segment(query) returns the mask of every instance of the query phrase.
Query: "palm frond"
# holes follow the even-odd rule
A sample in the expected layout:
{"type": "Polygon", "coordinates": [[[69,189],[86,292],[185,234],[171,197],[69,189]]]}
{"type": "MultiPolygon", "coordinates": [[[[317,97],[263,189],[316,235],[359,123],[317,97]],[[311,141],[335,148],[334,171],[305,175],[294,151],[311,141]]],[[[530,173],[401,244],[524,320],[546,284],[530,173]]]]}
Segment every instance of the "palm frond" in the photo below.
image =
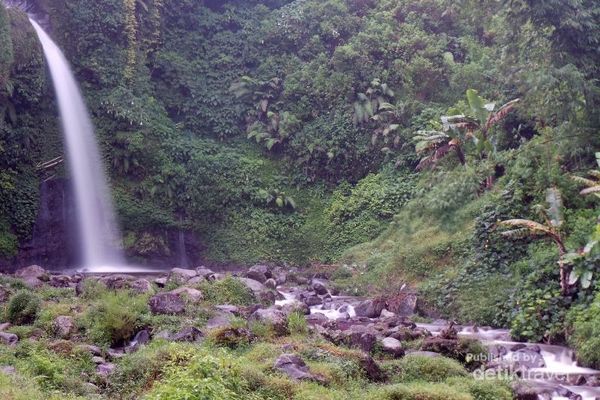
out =
{"type": "Polygon", "coordinates": [[[554,232],[548,227],[535,221],[523,219],[512,219],[499,222],[500,226],[511,227],[515,227],[529,229],[530,233],[537,234],[543,234],[552,235],[554,232]]]}
{"type": "Polygon", "coordinates": [[[581,191],[580,194],[585,195],[595,193],[600,193],[600,185],[596,185],[596,186],[589,187],[581,191]]]}

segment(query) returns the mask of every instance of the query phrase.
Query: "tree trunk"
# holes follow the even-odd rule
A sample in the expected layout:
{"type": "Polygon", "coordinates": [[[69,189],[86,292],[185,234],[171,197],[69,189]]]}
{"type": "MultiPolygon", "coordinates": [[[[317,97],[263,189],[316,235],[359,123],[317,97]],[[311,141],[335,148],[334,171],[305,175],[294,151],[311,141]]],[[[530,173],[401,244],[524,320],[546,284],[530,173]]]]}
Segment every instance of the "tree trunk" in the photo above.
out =
{"type": "Polygon", "coordinates": [[[559,257],[560,279],[561,294],[564,296],[568,295],[569,287],[569,277],[571,270],[571,266],[564,262],[564,257],[567,252],[565,247],[560,237],[555,237],[554,240],[557,245],[559,249],[559,257]]]}

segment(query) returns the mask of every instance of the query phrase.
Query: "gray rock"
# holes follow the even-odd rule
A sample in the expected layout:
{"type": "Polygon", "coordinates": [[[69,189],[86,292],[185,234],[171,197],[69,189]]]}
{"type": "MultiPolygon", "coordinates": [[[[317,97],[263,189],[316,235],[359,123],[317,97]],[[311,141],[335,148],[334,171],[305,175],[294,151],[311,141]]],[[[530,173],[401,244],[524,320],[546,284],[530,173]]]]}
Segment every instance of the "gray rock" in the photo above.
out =
{"type": "Polygon", "coordinates": [[[70,338],[72,334],[76,333],[77,329],[73,317],[69,316],[57,316],[53,322],[53,328],[56,335],[61,338],[66,339],[70,338]]]}
{"type": "Polygon", "coordinates": [[[98,346],[86,344],[81,344],[83,345],[78,345],[76,348],[80,351],[89,353],[93,355],[94,356],[101,356],[102,354],[102,350],[98,346]]]}
{"type": "Polygon", "coordinates": [[[397,314],[401,316],[409,316],[414,314],[417,307],[418,298],[416,294],[408,292],[404,292],[394,297],[393,301],[388,301],[388,310],[397,314]]]}
{"type": "Polygon", "coordinates": [[[221,312],[208,320],[205,326],[206,329],[211,330],[228,327],[231,325],[231,319],[235,316],[231,313],[227,312],[221,312]]]}
{"type": "Polygon", "coordinates": [[[238,307],[234,305],[218,305],[214,308],[220,311],[230,313],[234,315],[239,315],[240,311],[239,307],[238,307]]]}
{"type": "Polygon", "coordinates": [[[392,355],[396,357],[400,357],[404,355],[404,350],[403,350],[401,342],[391,337],[387,337],[382,340],[382,345],[383,351],[392,355]]]}
{"type": "Polygon", "coordinates": [[[323,301],[319,296],[315,295],[309,295],[304,299],[304,303],[308,306],[311,307],[317,305],[319,305],[323,303],[323,301]]]}
{"type": "Polygon", "coordinates": [[[369,299],[359,303],[359,304],[354,307],[357,318],[358,317],[378,318],[380,316],[383,309],[385,305],[385,301],[369,299]]]}
{"type": "Polygon", "coordinates": [[[157,286],[161,288],[165,287],[166,284],[168,280],[168,278],[166,277],[155,278],[154,282],[157,286]]]}
{"type": "Polygon", "coordinates": [[[66,275],[51,275],[48,284],[53,287],[64,288],[65,288],[70,286],[72,281],[70,276],[66,275]]]}
{"type": "Polygon", "coordinates": [[[169,338],[174,341],[187,342],[194,342],[202,340],[204,334],[200,330],[195,327],[187,327],[178,332],[169,338]]]}
{"type": "Polygon", "coordinates": [[[103,357],[97,356],[93,356],[92,358],[92,362],[93,362],[98,365],[98,364],[102,364],[106,363],[106,361],[103,357]]]}
{"type": "Polygon", "coordinates": [[[274,364],[274,369],[284,373],[294,380],[309,381],[315,381],[320,382],[322,379],[311,373],[308,367],[302,359],[298,355],[292,354],[283,354],[278,357],[274,364]]]}
{"type": "Polygon", "coordinates": [[[4,322],[6,323],[1,323],[0,326],[0,331],[5,331],[11,327],[13,325],[9,322],[4,322]]]}
{"type": "Polygon", "coordinates": [[[207,279],[203,276],[196,276],[187,281],[186,284],[187,286],[191,287],[199,285],[202,283],[207,281],[207,279]]]}
{"type": "Polygon", "coordinates": [[[96,369],[96,373],[101,376],[106,378],[107,377],[115,370],[116,366],[115,364],[109,363],[105,363],[97,365],[96,369]]]}
{"type": "Polygon", "coordinates": [[[10,295],[10,291],[6,288],[4,286],[0,285],[0,303],[5,302],[9,299],[10,295]]]}
{"type": "Polygon", "coordinates": [[[0,341],[5,344],[10,346],[15,345],[19,340],[18,336],[12,333],[4,332],[0,332],[0,341]]]}
{"type": "Polygon", "coordinates": [[[198,303],[204,299],[202,292],[196,289],[191,288],[187,287],[180,287],[167,293],[175,294],[180,296],[185,299],[194,303],[198,303]]]}
{"type": "Polygon", "coordinates": [[[124,274],[114,274],[100,278],[100,281],[104,283],[108,289],[114,289],[112,290],[121,289],[127,289],[130,287],[130,283],[135,279],[132,276],[124,274]]]}
{"type": "Polygon", "coordinates": [[[196,268],[196,272],[198,276],[205,278],[205,279],[214,274],[214,271],[205,267],[201,266],[202,267],[196,268]]]}
{"type": "Polygon", "coordinates": [[[140,331],[134,336],[132,342],[141,345],[148,343],[150,340],[150,333],[145,329],[140,331]]]}
{"type": "Polygon", "coordinates": [[[15,277],[24,279],[27,278],[34,278],[38,279],[42,281],[48,281],[48,272],[41,267],[36,265],[32,265],[32,266],[21,268],[15,271],[15,277]]]}
{"type": "Polygon", "coordinates": [[[267,281],[267,278],[263,273],[256,271],[249,270],[245,275],[247,279],[252,279],[259,282],[263,284],[267,281]]]}
{"type": "Polygon", "coordinates": [[[178,285],[185,284],[189,280],[197,276],[197,272],[195,270],[178,268],[174,268],[169,272],[168,282],[172,282],[178,285]]]}
{"type": "Polygon", "coordinates": [[[287,331],[287,319],[285,314],[281,311],[272,307],[267,309],[259,309],[254,312],[250,315],[249,320],[267,324],[273,327],[275,331],[279,334],[285,334],[287,331]]]}
{"type": "Polygon", "coordinates": [[[150,293],[154,291],[150,282],[146,279],[141,278],[132,282],[130,286],[133,291],[139,294],[141,294],[150,293]]]}
{"type": "Polygon", "coordinates": [[[387,310],[388,309],[383,309],[381,312],[381,318],[392,318],[396,317],[396,314],[387,310]]]}
{"type": "Polygon", "coordinates": [[[264,284],[267,288],[274,290],[277,288],[277,283],[274,279],[270,278],[265,281],[264,284]]]}
{"type": "Polygon", "coordinates": [[[0,366],[0,373],[4,374],[5,375],[16,375],[16,371],[15,367],[11,366],[9,366],[3,365],[5,366],[0,366]]]}
{"type": "Polygon", "coordinates": [[[238,278],[244,285],[252,291],[254,295],[261,303],[268,304],[274,304],[275,300],[275,294],[271,291],[263,284],[255,280],[247,278],[238,278]]]}
{"type": "Polygon", "coordinates": [[[153,314],[182,314],[185,310],[185,302],[180,295],[172,293],[160,293],[150,298],[149,303],[150,309],[153,314]]]}
{"type": "Polygon", "coordinates": [[[318,279],[313,279],[311,283],[311,288],[319,295],[325,295],[329,292],[327,284],[323,281],[318,279]]]}
{"type": "Polygon", "coordinates": [[[265,279],[269,279],[273,277],[270,267],[266,265],[260,264],[258,264],[253,266],[247,271],[250,272],[254,272],[262,274],[267,278],[265,279]]]}

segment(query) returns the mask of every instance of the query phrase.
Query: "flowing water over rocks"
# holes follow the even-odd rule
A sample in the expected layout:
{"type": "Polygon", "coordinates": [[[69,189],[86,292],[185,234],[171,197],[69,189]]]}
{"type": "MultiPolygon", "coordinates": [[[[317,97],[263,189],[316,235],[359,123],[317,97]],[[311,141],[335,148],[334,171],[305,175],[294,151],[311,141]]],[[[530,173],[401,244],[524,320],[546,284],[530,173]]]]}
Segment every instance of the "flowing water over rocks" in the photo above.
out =
{"type": "MultiPolygon", "coordinates": [[[[519,399],[562,400],[600,400],[600,371],[584,368],[577,365],[574,352],[566,347],[553,345],[512,342],[509,330],[470,326],[453,326],[443,319],[429,323],[413,323],[408,319],[387,310],[385,301],[348,296],[336,296],[322,290],[323,286],[327,287],[327,282],[321,279],[310,283],[308,290],[297,287],[278,287],[285,299],[275,302],[278,306],[285,307],[302,302],[309,305],[308,321],[325,337],[335,342],[343,342],[369,352],[378,340],[383,344],[383,350],[396,355],[401,354],[396,347],[403,339],[425,338],[422,350],[416,352],[422,355],[438,356],[437,352],[431,350],[442,350],[447,346],[455,346],[454,339],[445,338],[449,329],[455,331],[457,338],[476,339],[487,347],[488,355],[465,354],[465,361],[481,365],[473,373],[477,378],[487,379],[507,377],[515,380],[514,386],[519,399]]],[[[402,304],[399,309],[414,311],[415,304],[406,295],[406,304],[402,304]]]]}

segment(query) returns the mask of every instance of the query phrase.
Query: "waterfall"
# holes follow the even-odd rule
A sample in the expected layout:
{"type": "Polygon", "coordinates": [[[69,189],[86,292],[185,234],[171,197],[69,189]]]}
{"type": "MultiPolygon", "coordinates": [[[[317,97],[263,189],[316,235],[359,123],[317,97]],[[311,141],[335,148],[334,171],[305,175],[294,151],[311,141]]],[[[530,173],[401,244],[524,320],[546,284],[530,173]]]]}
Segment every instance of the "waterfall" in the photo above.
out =
{"type": "Polygon", "coordinates": [[[89,272],[115,272],[124,270],[125,262],[119,246],[120,236],[117,226],[109,190],[93,128],[86,106],[68,62],[60,49],[38,23],[30,19],[42,45],[52,78],[60,110],[71,177],[74,189],[82,263],[82,269],[89,272]]]}

